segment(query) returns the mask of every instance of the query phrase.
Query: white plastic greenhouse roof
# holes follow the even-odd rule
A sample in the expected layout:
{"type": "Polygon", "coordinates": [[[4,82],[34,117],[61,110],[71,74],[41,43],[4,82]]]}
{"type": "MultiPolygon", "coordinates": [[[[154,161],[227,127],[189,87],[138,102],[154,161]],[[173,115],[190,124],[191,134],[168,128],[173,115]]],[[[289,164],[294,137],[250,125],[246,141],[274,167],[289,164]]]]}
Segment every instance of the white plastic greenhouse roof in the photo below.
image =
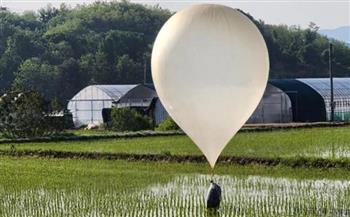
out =
{"type": "Polygon", "coordinates": [[[109,101],[113,101],[117,102],[118,101],[130,91],[139,86],[141,84],[136,84],[138,85],[91,85],[86,87],[77,93],[70,101],[81,101],[94,99],[98,100],[109,101]]]}
{"type": "MultiPolygon", "coordinates": [[[[328,78],[304,78],[300,79],[296,79],[304,83],[312,88],[322,96],[324,100],[328,101],[330,98],[330,79],[328,78]]],[[[349,98],[350,94],[350,78],[333,78],[333,82],[334,98],[349,98]]]]}
{"type": "Polygon", "coordinates": [[[90,85],[101,90],[107,94],[110,98],[116,101],[117,101],[122,97],[128,92],[134,88],[138,86],[139,85],[90,85]]]}

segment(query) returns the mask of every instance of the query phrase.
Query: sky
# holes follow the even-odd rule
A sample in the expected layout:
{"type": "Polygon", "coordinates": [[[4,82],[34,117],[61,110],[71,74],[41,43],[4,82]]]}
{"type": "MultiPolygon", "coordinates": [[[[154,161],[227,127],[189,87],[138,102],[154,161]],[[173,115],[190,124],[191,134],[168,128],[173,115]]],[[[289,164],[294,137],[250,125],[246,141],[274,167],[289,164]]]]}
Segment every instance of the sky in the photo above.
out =
{"type": "MultiPolygon", "coordinates": [[[[275,24],[298,25],[305,29],[310,22],[314,22],[322,29],[334,29],[343,26],[350,26],[350,0],[222,0],[218,1],[214,0],[208,0],[204,1],[198,0],[131,0],[131,2],[153,5],[157,5],[157,4],[163,8],[167,8],[173,11],[177,11],[190,5],[202,3],[210,3],[223,4],[235,8],[239,8],[246,12],[250,13],[255,18],[264,20],[266,22],[264,23],[275,24]]],[[[8,8],[12,11],[21,12],[29,10],[36,10],[49,4],[53,6],[58,6],[62,3],[65,3],[73,7],[77,4],[89,4],[95,1],[93,0],[2,0],[2,5],[8,8]]]]}

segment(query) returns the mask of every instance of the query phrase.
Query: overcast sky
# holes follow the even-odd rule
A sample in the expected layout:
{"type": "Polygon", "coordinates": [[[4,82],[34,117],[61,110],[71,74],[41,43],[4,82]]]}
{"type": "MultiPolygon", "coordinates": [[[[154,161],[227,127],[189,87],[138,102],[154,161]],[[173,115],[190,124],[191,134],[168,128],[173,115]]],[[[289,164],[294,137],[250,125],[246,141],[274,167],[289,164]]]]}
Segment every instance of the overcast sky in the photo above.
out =
{"type": "MultiPolygon", "coordinates": [[[[227,1],[223,0],[219,1],[211,0],[204,1],[196,0],[191,1],[185,0],[131,0],[134,2],[152,5],[159,4],[161,7],[176,11],[192,4],[205,3],[214,3],[227,5],[235,8],[239,8],[251,14],[256,18],[264,20],[266,23],[275,24],[300,25],[302,27],[307,27],[310,22],[314,22],[323,29],[331,29],[343,26],[350,26],[350,0],[266,0],[235,0],[227,1]]],[[[72,6],[79,4],[88,4],[94,2],[94,0],[2,0],[2,5],[9,8],[11,11],[22,12],[28,10],[36,10],[49,4],[55,6],[59,6],[62,2],[72,6]]]]}

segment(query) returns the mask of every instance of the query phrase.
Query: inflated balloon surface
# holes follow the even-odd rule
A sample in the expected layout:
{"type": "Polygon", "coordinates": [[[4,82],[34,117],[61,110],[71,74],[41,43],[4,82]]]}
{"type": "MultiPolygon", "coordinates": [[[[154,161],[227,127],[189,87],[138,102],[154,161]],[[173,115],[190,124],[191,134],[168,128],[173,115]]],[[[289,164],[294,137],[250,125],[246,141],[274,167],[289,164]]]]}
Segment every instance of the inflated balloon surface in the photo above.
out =
{"type": "Polygon", "coordinates": [[[152,75],[155,87],[162,103],[170,115],[200,149],[206,157],[213,169],[220,154],[226,145],[251,115],[257,106],[263,94],[267,83],[269,67],[268,53],[264,39],[255,25],[243,14],[236,10],[229,7],[218,5],[204,5],[192,6],[177,13],[168,20],[161,29],[154,44],[152,55],[152,75]]]}

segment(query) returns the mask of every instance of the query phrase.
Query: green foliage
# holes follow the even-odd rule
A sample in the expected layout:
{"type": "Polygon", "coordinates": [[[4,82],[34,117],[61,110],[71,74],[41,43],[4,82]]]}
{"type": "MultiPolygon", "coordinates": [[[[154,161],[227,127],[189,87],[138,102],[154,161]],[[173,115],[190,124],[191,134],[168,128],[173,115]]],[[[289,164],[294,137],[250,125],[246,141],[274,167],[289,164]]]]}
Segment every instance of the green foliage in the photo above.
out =
{"type": "Polygon", "coordinates": [[[145,116],[143,116],[135,110],[134,109],[126,108],[113,108],[111,112],[111,120],[108,124],[108,127],[116,131],[135,131],[151,129],[152,128],[151,119],[145,116]]]}
{"type": "MultiPolygon", "coordinates": [[[[91,84],[116,84],[139,83],[143,81],[143,67],[146,66],[147,77],[150,78],[150,55],[155,38],[162,25],[171,16],[172,12],[156,7],[152,7],[131,3],[127,1],[114,1],[110,2],[96,2],[90,5],[77,7],[72,9],[62,4],[60,8],[48,7],[40,10],[36,13],[28,12],[20,15],[6,11],[0,12],[0,95],[10,90],[37,90],[47,99],[57,97],[61,102],[65,102],[85,86],[91,84]]],[[[318,29],[317,25],[312,22],[307,30],[296,26],[269,25],[255,19],[247,14],[259,28],[263,35],[269,50],[271,70],[270,77],[275,78],[310,77],[322,77],[328,74],[327,58],[328,38],[317,33],[318,29]]],[[[332,40],[334,44],[334,76],[350,76],[350,48],[341,42],[332,40]]]]}
{"type": "Polygon", "coordinates": [[[14,88],[19,91],[34,90],[40,92],[48,98],[52,98],[58,95],[59,93],[57,88],[58,68],[54,66],[50,65],[46,63],[42,63],[39,58],[32,58],[26,60],[20,65],[18,73],[16,73],[16,77],[13,83],[14,88]]]}
{"type": "Polygon", "coordinates": [[[159,126],[155,129],[158,131],[165,131],[180,130],[180,128],[170,116],[167,118],[159,124],[159,126]]]}
{"type": "MultiPolygon", "coordinates": [[[[26,13],[20,15],[6,11],[0,13],[0,95],[12,89],[17,90],[35,90],[41,92],[47,100],[57,96],[61,102],[65,102],[86,85],[97,83],[109,84],[114,83],[140,83],[143,78],[143,67],[145,54],[151,52],[151,46],[159,29],[170,16],[171,12],[155,7],[148,7],[123,1],[119,2],[97,2],[90,5],[70,9],[63,5],[59,8],[48,7],[40,10],[36,13],[26,13]]],[[[148,77],[150,77],[150,68],[148,67],[148,77]]],[[[146,61],[151,62],[148,54],[146,61]]]]}
{"type": "Polygon", "coordinates": [[[62,104],[57,97],[54,97],[51,102],[50,105],[52,111],[55,112],[59,112],[63,110],[64,110],[64,108],[62,104]]]}
{"type": "Polygon", "coordinates": [[[135,79],[137,79],[139,81],[141,81],[143,77],[144,76],[140,73],[138,72],[142,71],[142,67],[141,64],[136,62],[127,55],[122,55],[122,56],[118,58],[116,66],[117,77],[116,75],[117,80],[124,80],[125,83],[135,83],[135,79]]]}
{"type": "Polygon", "coordinates": [[[14,138],[18,138],[37,137],[41,136],[50,135],[54,133],[58,133],[59,131],[63,130],[63,124],[58,118],[49,116],[49,112],[47,108],[46,104],[44,100],[38,92],[29,91],[31,92],[11,92],[2,96],[0,99],[0,130],[4,136],[14,138]]]}
{"type": "Polygon", "coordinates": [[[268,47],[271,65],[270,76],[272,78],[287,78],[310,77],[324,77],[328,75],[328,56],[325,57],[330,41],[334,44],[335,55],[334,74],[341,77],[348,76],[350,75],[350,48],[345,45],[345,43],[334,40],[330,40],[328,38],[317,33],[318,27],[311,23],[309,29],[301,29],[300,27],[294,26],[289,27],[284,25],[280,25],[276,26],[272,25],[267,25],[260,22],[258,25],[264,37],[268,47]]]}

